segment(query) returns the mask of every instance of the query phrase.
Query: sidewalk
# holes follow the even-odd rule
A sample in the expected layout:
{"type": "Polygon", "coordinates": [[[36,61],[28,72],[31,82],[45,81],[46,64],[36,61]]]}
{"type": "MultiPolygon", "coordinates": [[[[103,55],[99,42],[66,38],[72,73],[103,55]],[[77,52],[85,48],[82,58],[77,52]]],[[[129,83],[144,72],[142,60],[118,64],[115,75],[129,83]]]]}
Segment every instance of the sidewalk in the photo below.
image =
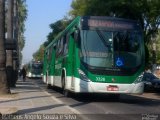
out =
{"type": "Polygon", "coordinates": [[[15,113],[19,115],[24,114],[78,114],[68,106],[67,106],[50,94],[45,91],[37,85],[35,84],[34,80],[28,80],[27,78],[26,82],[23,82],[20,80],[17,81],[16,88],[13,89],[12,87],[11,91],[12,95],[4,96],[0,96],[0,113],[3,114],[11,114],[15,113]]]}

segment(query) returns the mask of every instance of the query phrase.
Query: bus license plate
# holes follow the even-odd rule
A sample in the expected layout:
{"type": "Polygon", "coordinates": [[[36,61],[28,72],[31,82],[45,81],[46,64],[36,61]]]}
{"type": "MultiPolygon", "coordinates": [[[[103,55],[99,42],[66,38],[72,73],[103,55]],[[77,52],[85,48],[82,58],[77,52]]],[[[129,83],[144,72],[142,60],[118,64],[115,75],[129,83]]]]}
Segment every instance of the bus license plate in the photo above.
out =
{"type": "Polygon", "coordinates": [[[107,86],[107,91],[118,91],[119,90],[118,86],[113,86],[109,85],[111,86],[107,86]]]}

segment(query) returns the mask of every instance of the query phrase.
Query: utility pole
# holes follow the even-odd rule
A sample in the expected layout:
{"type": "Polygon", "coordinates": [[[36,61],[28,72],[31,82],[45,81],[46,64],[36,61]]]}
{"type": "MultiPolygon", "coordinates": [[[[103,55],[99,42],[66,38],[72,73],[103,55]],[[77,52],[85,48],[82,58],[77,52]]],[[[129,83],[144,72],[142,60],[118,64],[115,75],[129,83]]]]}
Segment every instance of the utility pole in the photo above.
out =
{"type": "Polygon", "coordinates": [[[6,58],[5,43],[5,0],[0,0],[0,94],[6,94],[10,93],[9,85],[8,85],[6,73],[6,58]]]}

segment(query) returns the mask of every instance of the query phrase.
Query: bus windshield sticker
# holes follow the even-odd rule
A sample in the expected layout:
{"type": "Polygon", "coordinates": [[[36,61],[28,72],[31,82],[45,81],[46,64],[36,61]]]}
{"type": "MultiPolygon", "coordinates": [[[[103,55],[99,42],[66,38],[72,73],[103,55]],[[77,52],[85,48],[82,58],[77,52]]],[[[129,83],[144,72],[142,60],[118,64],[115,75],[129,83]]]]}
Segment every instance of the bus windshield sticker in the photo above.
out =
{"type": "Polygon", "coordinates": [[[119,67],[123,66],[124,64],[121,58],[119,56],[116,61],[116,65],[119,67]]]}

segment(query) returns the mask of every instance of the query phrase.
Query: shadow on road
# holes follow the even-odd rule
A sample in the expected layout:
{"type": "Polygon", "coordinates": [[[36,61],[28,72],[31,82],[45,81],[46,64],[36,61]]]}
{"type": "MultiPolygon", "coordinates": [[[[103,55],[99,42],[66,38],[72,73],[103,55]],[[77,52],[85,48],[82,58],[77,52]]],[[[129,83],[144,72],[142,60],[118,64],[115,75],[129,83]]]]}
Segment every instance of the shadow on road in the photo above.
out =
{"type": "MultiPolygon", "coordinates": [[[[156,106],[160,105],[160,100],[150,98],[146,98],[137,96],[129,95],[121,95],[119,99],[109,98],[111,97],[105,94],[77,94],[79,95],[74,95],[73,98],[74,99],[78,101],[83,103],[98,102],[108,102],[106,103],[112,102],[121,103],[138,105],[143,106],[156,106]]],[[[74,104],[73,106],[75,106],[74,104]]]]}
{"type": "MultiPolygon", "coordinates": [[[[92,102],[103,102],[101,103],[105,102],[109,103],[110,102],[121,103],[137,105],[144,106],[156,106],[160,105],[160,99],[155,99],[151,97],[150,98],[146,98],[142,95],[143,96],[128,95],[122,94],[119,99],[113,98],[106,94],[87,93],[83,94],[84,93],[80,94],[72,94],[71,99],[73,99],[79,102],[80,103],[71,105],[73,107],[82,105],[91,103],[92,102]]],[[[61,99],[65,99],[65,95],[64,97],[62,90],[60,88],[56,87],[52,87],[52,88],[47,90],[47,92],[52,94],[53,93],[57,93],[61,95],[56,96],[56,98],[61,99]]],[[[42,81],[36,81],[36,80],[34,81],[40,85],[40,86],[44,84],[42,81]]],[[[155,96],[160,96],[160,93],[154,93],[155,96]]]]}
{"type": "Polygon", "coordinates": [[[59,104],[55,105],[52,105],[39,107],[32,108],[20,110],[19,109],[18,114],[29,114],[30,113],[42,111],[52,109],[57,107],[66,106],[63,104],[59,104]]]}

